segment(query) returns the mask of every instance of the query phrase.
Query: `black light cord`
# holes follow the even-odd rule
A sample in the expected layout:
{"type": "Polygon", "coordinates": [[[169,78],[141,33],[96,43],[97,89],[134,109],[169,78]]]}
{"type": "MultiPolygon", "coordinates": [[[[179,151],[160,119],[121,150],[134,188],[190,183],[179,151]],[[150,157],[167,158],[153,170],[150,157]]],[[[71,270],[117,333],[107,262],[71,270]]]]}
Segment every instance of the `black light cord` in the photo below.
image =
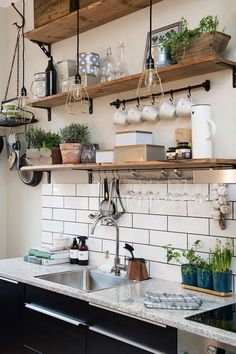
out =
{"type": "MultiPolygon", "coordinates": [[[[24,29],[25,23],[23,23],[22,28],[22,86],[21,95],[24,96],[22,95],[26,96],[27,94],[27,92],[25,88],[25,42],[24,29]]],[[[23,0],[23,17],[25,20],[25,0],[23,0]]]]}
{"type": "Polygon", "coordinates": [[[80,30],[80,23],[79,16],[80,4],[80,0],[78,0],[77,17],[77,67],[75,79],[75,83],[81,83],[81,78],[79,72],[79,57],[80,41],[80,32],[79,34],[80,30]]]}
{"type": "Polygon", "coordinates": [[[150,0],[150,24],[149,39],[149,57],[152,57],[151,48],[152,50],[152,0],[150,0]]]}

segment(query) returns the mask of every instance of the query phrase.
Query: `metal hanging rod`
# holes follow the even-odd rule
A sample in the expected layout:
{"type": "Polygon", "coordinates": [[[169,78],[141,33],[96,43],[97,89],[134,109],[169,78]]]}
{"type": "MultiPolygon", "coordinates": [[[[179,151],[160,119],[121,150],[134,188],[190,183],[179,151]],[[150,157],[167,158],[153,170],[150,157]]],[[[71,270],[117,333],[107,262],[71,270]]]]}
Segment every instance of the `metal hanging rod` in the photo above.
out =
{"type": "MultiPolygon", "coordinates": [[[[200,88],[204,88],[206,92],[209,92],[211,87],[211,85],[210,80],[205,80],[203,83],[190,86],[179,88],[172,90],[165,91],[164,94],[168,95],[168,94],[172,95],[179,92],[188,91],[190,95],[192,90],[200,88]]],[[[161,93],[153,93],[155,94],[138,97],[122,100],[118,99],[110,103],[110,106],[114,106],[118,109],[119,109],[121,105],[125,105],[125,104],[130,102],[142,100],[147,99],[151,97],[156,97],[161,96],[161,93]]]]}

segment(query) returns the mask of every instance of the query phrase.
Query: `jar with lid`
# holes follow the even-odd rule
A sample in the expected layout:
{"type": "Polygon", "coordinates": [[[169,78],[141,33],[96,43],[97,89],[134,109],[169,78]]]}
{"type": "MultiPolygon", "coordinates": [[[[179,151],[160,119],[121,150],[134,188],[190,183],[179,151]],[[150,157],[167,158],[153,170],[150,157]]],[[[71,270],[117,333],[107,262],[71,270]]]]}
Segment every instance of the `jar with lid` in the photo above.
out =
{"type": "Polygon", "coordinates": [[[177,159],[191,159],[192,155],[191,148],[191,144],[188,142],[178,142],[178,144],[176,148],[176,151],[177,159]]]}
{"type": "Polygon", "coordinates": [[[46,93],[45,80],[45,72],[34,73],[34,80],[31,85],[31,92],[33,96],[33,99],[37,99],[40,98],[45,97],[46,93]]]}
{"type": "Polygon", "coordinates": [[[175,160],[176,158],[176,147],[169,147],[167,151],[166,152],[166,159],[169,160],[175,160]]]}

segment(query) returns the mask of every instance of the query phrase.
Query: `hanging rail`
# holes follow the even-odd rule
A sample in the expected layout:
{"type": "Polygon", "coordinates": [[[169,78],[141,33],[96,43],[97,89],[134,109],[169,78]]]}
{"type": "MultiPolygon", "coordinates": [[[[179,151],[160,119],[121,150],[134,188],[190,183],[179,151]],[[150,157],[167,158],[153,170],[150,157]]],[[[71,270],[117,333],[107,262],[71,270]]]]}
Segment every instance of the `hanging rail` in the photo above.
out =
{"type": "MultiPolygon", "coordinates": [[[[179,92],[188,91],[189,93],[190,94],[192,90],[200,88],[204,88],[206,92],[209,92],[211,87],[211,85],[210,80],[205,80],[203,83],[185,87],[179,88],[172,90],[165,91],[164,94],[167,95],[169,94],[172,95],[179,92]]],[[[154,93],[154,94],[142,96],[137,98],[137,97],[127,99],[123,100],[118,99],[110,103],[110,106],[114,106],[118,109],[119,109],[121,105],[125,105],[127,103],[135,101],[139,101],[147,99],[151,97],[156,97],[161,95],[161,93],[154,93]]]]}

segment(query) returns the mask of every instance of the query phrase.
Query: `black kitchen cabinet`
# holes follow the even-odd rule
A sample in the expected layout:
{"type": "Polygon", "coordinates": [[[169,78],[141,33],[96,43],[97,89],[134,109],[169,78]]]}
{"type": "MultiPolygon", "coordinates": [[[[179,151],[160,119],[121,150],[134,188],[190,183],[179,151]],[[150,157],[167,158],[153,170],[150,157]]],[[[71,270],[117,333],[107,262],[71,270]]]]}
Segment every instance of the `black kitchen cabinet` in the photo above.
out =
{"type": "Polygon", "coordinates": [[[1,321],[0,342],[0,353],[5,354],[20,354],[22,346],[22,315],[23,293],[23,284],[16,282],[6,278],[0,277],[0,317],[1,321]]]}
{"type": "Polygon", "coordinates": [[[25,292],[24,317],[24,354],[32,353],[53,354],[86,354],[86,326],[88,306],[86,302],[67,297],[53,292],[25,285],[25,292]]]}

